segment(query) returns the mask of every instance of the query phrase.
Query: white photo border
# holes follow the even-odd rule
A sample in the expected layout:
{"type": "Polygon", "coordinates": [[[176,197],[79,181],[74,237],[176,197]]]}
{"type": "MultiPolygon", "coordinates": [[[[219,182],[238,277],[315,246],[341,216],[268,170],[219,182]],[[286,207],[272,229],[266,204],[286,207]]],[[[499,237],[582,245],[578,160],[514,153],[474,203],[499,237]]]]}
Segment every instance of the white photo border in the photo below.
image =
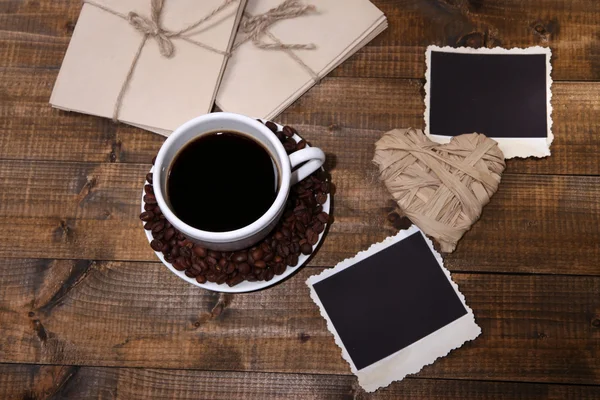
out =
{"type": "Polygon", "coordinates": [[[554,138],[552,128],[553,124],[552,115],[553,110],[551,102],[552,96],[551,88],[553,83],[551,76],[552,69],[551,60],[552,52],[550,48],[546,47],[537,46],[526,48],[518,48],[506,49],[498,47],[492,48],[474,48],[462,47],[456,48],[447,46],[443,47],[431,45],[426,49],[425,96],[425,110],[424,114],[425,124],[425,134],[433,141],[444,144],[450,142],[452,136],[435,135],[431,134],[429,129],[430,111],[431,89],[431,55],[432,51],[451,53],[472,54],[507,54],[511,55],[526,54],[544,54],[546,57],[546,77],[547,103],[546,107],[547,113],[547,138],[500,138],[492,137],[492,139],[498,142],[500,148],[503,152],[506,159],[518,157],[520,158],[535,157],[546,157],[551,155],[550,148],[554,138]]]}

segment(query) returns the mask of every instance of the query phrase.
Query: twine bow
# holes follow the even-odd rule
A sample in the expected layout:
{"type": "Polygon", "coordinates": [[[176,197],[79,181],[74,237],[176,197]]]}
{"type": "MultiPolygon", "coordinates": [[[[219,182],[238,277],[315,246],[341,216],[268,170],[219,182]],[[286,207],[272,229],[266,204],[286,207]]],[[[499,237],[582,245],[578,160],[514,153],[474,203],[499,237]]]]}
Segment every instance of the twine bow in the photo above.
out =
{"type": "Polygon", "coordinates": [[[405,215],[425,233],[437,239],[443,252],[452,252],[458,241],[463,235],[480,216],[482,209],[488,202],[497,189],[505,166],[504,157],[496,142],[480,134],[466,134],[453,137],[449,143],[442,145],[431,141],[421,131],[413,129],[396,129],[387,133],[377,142],[373,162],[379,167],[380,177],[405,215]]]}
{"type": "Polygon", "coordinates": [[[143,34],[154,38],[157,42],[161,56],[169,58],[174,54],[174,45],[170,38],[169,33],[162,27],[160,19],[164,2],[163,0],[151,0],[151,20],[133,11],[127,15],[127,20],[130,24],[130,25],[143,34]]]}
{"type": "Polygon", "coordinates": [[[278,21],[286,19],[295,18],[317,10],[313,5],[306,5],[297,0],[285,0],[278,6],[269,10],[262,14],[252,16],[246,13],[245,17],[240,24],[239,31],[247,35],[245,39],[235,47],[237,47],[250,39],[253,44],[262,49],[273,49],[277,50],[290,49],[315,49],[315,44],[283,44],[273,37],[267,30],[272,25],[278,21]],[[275,43],[268,43],[261,39],[266,35],[272,38],[275,43]]]}

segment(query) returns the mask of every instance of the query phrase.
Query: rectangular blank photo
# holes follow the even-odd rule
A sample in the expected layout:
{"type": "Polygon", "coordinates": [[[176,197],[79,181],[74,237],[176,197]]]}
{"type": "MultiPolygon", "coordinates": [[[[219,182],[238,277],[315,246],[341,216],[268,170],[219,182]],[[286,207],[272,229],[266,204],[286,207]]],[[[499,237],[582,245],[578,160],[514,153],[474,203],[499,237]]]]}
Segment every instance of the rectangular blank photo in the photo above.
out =
{"type": "Polygon", "coordinates": [[[454,136],[466,133],[481,133],[497,141],[506,158],[535,156],[542,157],[551,155],[549,148],[553,138],[551,112],[551,52],[550,48],[536,47],[521,49],[484,48],[478,49],[429,46],[426,54],[427,68],[425,89],[426,93],[425,132],[435,141],[446,143],[454,136]]]}
{"type": "Polygon", "coordinates": [[[373,391],[394,381],[403,379],[407,374],[418,372],[423,366],[431,363],[480,334],[480,328],[476,325],[473,314],[447,271],[443,266],[441,257],[433,248],[431,241],[415,226],[381,242],[328,270],[307,280],[312,298],[319,308],[342,353],[343,358],[350,364],[352,372],[358,376],[360,385],[367,391],[373,391]]]}

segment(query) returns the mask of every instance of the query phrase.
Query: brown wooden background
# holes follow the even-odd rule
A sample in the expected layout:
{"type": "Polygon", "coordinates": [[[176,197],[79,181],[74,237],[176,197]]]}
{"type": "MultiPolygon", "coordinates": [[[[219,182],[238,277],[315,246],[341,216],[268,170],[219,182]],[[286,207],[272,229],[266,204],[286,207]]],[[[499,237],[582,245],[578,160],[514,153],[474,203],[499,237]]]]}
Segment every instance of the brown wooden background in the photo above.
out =
{"type": "Polygon", "coordinates": [[[599,399],[600,391],[600,1],[591,0],[374,0],[389,18],[389,29],[299,100],[277,120],[294,125],[309,140],[329,153],[327,165],[337,186],[333,226],[313,263],[282,284],[256,294],[218,295],[191,286],[167,271],[151,252],[138,220],[140,189],[150,161],[164,139],[157,135],[99,118],[54,110],[47,102],[81,7],[78,0],[0,0],[0,399],[89,398],[115,399],[218,398],[470,399],[474,398],[599,399]],[[371,164],[373,145],[383,132],[394,127],[423,127],[424,50],[428,44],[486,46],[550,46],[553,51],[554,146],[548,159],[510,160],[499,189],[479,221],[445,260],[482,327],[484,335],[414,376],[368,396],[356,383],[309,295],[304,280],[397,231],[386,218],[394,209],[371,164]]]}

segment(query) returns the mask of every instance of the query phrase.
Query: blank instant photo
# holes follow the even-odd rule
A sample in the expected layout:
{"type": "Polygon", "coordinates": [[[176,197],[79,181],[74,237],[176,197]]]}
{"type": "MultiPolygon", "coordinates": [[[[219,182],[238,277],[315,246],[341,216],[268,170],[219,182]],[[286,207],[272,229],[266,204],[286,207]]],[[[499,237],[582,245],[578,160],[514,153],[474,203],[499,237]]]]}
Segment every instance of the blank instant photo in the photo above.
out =
{"type": "Polygon", "coordinates": [[[475,322],[472,311],[466,304],[463,296],[443,265],[441,256],[434,250],[432,244],[417,227],[413,226],[383,241],[327,270],[306,280],[313,300],[319,307],[322,315],[342,352],[342,356],[350,365],[352,372],[358,376],[360,385],[368,392],[374,391],[419,370],[452,350],[477,337],[482,332],[475,322]]]}
{"type": "Polygon", "coordinates": [[[454,136],[466,133],[481,133],[497,141],[506,158],[521,157],[543,157],[551,155],[549,148],[553,138],[551,112],[551,52],[550,48],[536,47],[521,49],[484,48],[480,49],[429,46],[426,53],[427,68],[425,90],[426,94],[425,133],[435,141],[446,143],[454,136]]]}

